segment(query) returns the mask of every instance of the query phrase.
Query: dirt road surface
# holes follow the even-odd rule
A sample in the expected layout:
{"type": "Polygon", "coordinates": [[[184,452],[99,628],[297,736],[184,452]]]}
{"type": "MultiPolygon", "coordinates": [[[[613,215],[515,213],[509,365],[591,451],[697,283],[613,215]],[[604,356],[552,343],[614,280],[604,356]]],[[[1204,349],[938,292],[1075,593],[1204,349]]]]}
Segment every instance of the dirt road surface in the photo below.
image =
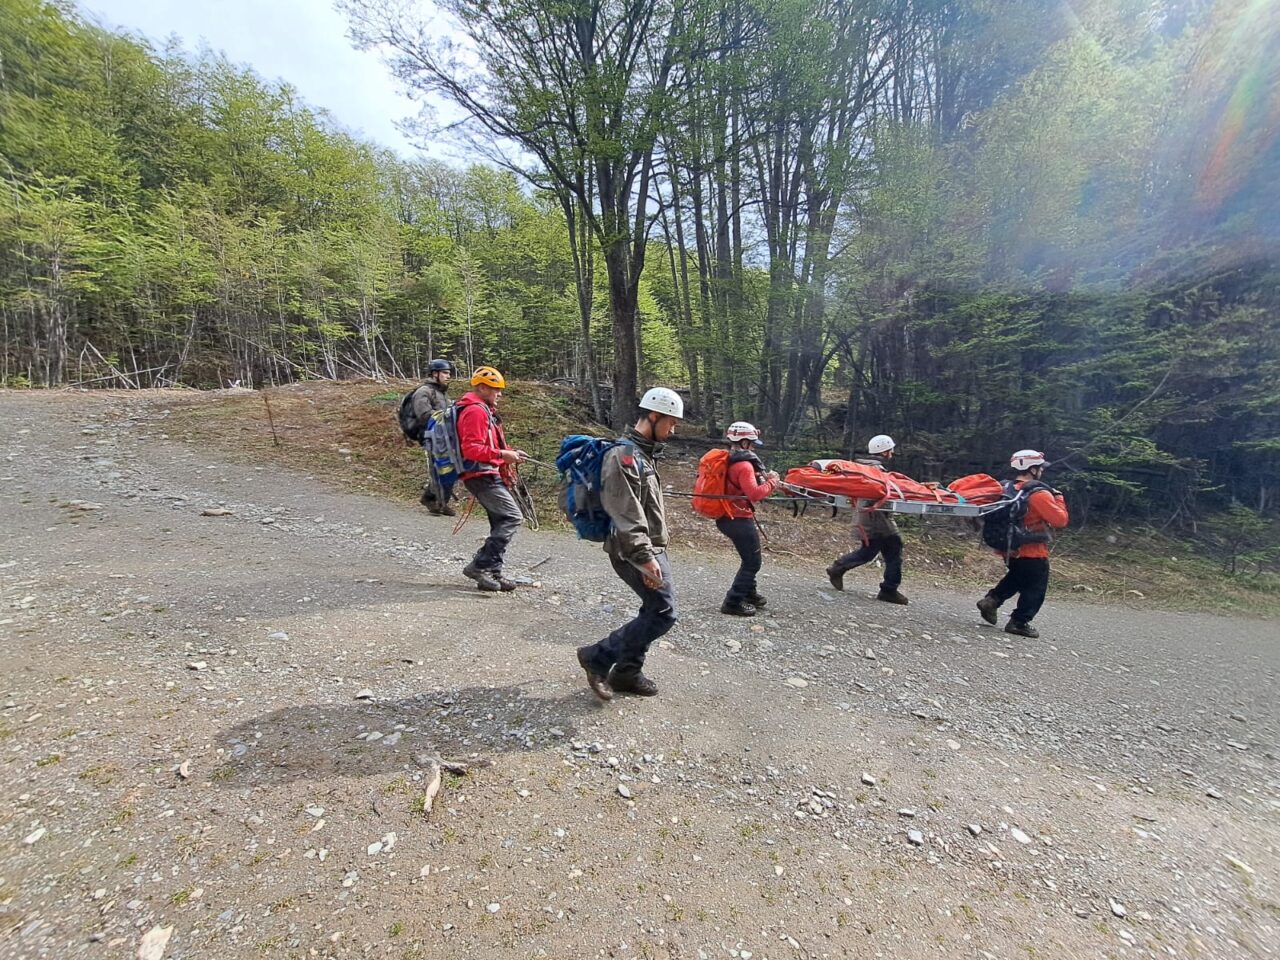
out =
{"type": "Polygon", "coordinates": [[[483,532],[479,517],[459,532],[417,509],[342,492],[297,472],[231,461],[166,432],[167,409],[213,397],[0,393],[0,641],[4,665],[0,696],[0,957],[783,958],[1280,957],[1280,633],[1273,622],[1087,606],[1052,594],[1033,642],[982,625],[967,595],[907,583],[909,608],[874,603],[875,571],[850,573],[845,594],[830,590],[817,557],[809,569],[766,566],[767,616],[738,621],[717,612],[732,569],[721,556],[673,551],[682,620],[649,657],[660,697],[593,701],[572,652],[630,616],[634,604],[596,547],[557,533],[520,533],[509,571],[536,581],[507,596],[480,595],[458,572],[483,532]],[[447,773],[430,815],[421,809],[435,763],[467,762],[465,773],[447,773]]]}

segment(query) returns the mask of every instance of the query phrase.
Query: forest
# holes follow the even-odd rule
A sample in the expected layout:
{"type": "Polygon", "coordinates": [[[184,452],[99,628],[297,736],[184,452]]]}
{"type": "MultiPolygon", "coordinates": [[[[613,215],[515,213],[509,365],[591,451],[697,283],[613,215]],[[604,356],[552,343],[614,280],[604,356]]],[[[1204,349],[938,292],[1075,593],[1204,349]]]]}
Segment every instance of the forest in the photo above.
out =
{"type": "Polygon", "coordinates": [[[515,379],[569,381],[598,423],[624,423],[643,387],[662,382],[687,392],[692,431],[714,437],[733,419],[752,419],[781,450],[851,452],[882,431],[896,437],[905,470],[930,481],[997,467],[1015,447],[1045,448],[1080,523],[1146,523],[1200,537],[1235,571],[1273,568],[1280,559],[1280,263],[1280,11],[1263,0],[438,0],[433,9],[407,0],[341,0],[354,43],[379,50],[407,91],[445,100],[466,119],[444,131],[427,116],[415,120],[422,142],[447,134],[468,148],[469,167],[398,155],[352,135],[290,88],[212,54],[104,30],[70,3],[0,0],[0,383],[9,387],[267,386],[309,379],[418,378],[431,356],[499,367],[515,379]]]}

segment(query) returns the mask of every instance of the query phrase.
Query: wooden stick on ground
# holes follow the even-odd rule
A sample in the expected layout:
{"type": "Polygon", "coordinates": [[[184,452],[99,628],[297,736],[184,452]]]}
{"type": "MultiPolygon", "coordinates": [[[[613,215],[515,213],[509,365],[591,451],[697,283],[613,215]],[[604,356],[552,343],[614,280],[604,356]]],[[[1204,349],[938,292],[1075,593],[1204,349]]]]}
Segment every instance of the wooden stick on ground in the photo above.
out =
{"type": "Polygon", "coordinates": [[[269,401],[266,391],[264,390],[262,394],[268,417],[274,445],[278,447],[281,445],[277,434],[269,401]]]}
{"type": "Polygon", "coordinates": [[[423,804],[423,814],[430,816],[434,801],[441,788],[442,780],[441,767],[439,763],[433,762],[430,767],[431,771],[426,788],[423,804]]]}

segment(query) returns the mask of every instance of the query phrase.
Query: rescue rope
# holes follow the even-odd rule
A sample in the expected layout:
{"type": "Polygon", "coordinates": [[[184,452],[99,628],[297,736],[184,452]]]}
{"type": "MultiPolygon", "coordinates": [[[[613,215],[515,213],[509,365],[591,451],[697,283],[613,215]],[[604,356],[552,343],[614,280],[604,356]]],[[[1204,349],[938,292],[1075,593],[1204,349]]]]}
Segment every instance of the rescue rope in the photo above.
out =
{"type": "Polygon", "coordinates": [[[517,476],[514,483],[510,488],[513,498],[521,511],[525,522],[531,531],[536,531],[541,528],[532,496],[525,482],[517,476]]]}
{"type": "Polygon", "coordinates": [[[456,536],[458,534],[469,519],[477,501],[473,495],[470,495],[467,503],[453,527],[452,535],[456,536]]]}

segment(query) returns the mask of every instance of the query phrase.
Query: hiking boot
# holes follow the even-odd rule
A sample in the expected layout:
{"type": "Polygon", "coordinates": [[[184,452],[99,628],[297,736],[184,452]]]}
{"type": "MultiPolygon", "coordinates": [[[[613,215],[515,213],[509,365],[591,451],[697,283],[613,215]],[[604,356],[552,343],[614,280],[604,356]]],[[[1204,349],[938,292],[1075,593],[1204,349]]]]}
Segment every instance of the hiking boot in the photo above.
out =
{"type": "Polygon", "coordinates": [[[756,611],[754,607],[742,600],[732,600],[726,599],[720,608],[720,612],[725,614],[744,617],[751,617],[755,615],[756,611]]]}
{"type": "Polygon", "coordinates": [[[746,602],[758,610],[763,610],[767,605],[767,600],[758,593],[752,593],[746,598],[746,602]]]}
{"type": "Polygon", "coordinates": [[[479,569],[473,561],[462,570],[463,575],[476,582],[478,589],[487,592],[498,592],[503,589],[500,583],[491,572],[479,569]]]}
{"type": "Polygon", "coordinates": [[[826,567],[826,573],[833,587],[838,591],[844,591],[843,578],[846,571],[834,565],[826,567]]]}
{"type": "Polygon", "coordinates": [[[900,605],[907,605],[909,602],[908,598],[896,589],[888,590],[882,588],[877,594],[876,599],[880,601],[900,605]]]}
{"type": "Polygon", "coordinates": [[[430,488],[424,488],[420,496],[420,503],[432,512],[436,512],[435,501],[430,488]]]}
{"type": "Polygon", "coordinates": [[[1029,623],[1015,620],[1011,618],[1006,625],[1004,632],[1032,639],[1040,637],[1038,631],[1029,623]]]}
{"type": "Polygon", "coordinates": [[[437,510],[432,511],[438,515],[449,517],[454,517],[457,515],[455,510],[453,507],[446,503],[437,510]]]}
{"type": "Polygon", "coordinates": [[[609,677],[609,684],[615,692],[621,692],[641,696],[656,696],[659,691],[655,682],[639,671],[632,673],[619,674],[616,670],[611,670],[609,677]]]}
{"type": "Polygon", "coordinates": [[[511,592],[517,589],[517,583],[504,577],[500,572],[491,572],[491,577],[498,583],[499,587],[502,592],[511,592]]]}
{"type": "Polygon", "coordinates": [[[601,700],[607,702],[613,698],[614,692],[607,675],[596,672],[590,662],[587,653],[591,645],[577,648],[577,658],[580,665],[586,674],[589,686],[593,693],[601,700]]]}
{"type": "Polygon", "coordinates": [[[988,595],[977,601],[976,605],[983,620],[991,625],[997,625],[997,617],[998,603],[994,597],[988,595]]]}

